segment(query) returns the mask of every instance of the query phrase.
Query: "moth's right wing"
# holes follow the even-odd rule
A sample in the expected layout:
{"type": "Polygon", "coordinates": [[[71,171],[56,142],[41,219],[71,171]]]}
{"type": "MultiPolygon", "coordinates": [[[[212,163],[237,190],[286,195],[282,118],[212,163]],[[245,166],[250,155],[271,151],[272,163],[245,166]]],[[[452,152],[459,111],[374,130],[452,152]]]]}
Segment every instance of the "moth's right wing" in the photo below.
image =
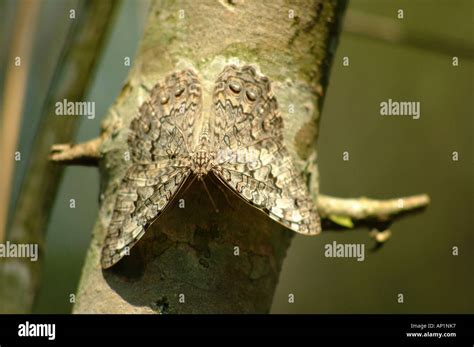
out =
{"type": "Polygon", "coordinates": [[[111,221],[108,228],[108,232],[102,249],[101,264],[103,268],[109,268],[120,260],[138,241],[142,237],[146,230],[163,211],[186,180],[190,173],[189,164],[182,160],[163,160],[162,162],[143,165],[136,164],[130,167],[122,181],[118,192],[111,221]]]}

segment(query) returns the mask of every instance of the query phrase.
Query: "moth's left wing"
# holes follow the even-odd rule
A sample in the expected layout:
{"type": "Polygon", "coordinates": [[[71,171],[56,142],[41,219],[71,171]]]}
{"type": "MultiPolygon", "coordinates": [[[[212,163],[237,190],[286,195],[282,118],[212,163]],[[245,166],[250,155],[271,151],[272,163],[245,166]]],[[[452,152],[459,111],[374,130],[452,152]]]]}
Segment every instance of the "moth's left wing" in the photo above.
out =
{"type": "Polygon", "coordinates": [[[321,232],[320,220],[310,194],[289,153],[283,144],[282,120],[277,108],[277,102],[270,89],[270,82],[266,77],[257,75],[254,69],[248,65],[243,67],[227,66],[217,79],[214,94],[214,116],[213,123],[215,146],[217,150],[217,165],[212,169],[216,176],[240,197],[278,222],[298,233],[313,235],[321,232]]]}
{"type": "Polygon", "coordinates": [[[137,116],[131,121],[128,142],[132,161],[136,163],[147,163],[154,162],[164,159],[180,158],[188,156],[192,149],[194,131],[202,114],[202,96],[201,85],[195,72],[189,69],[170,74],[156,84],[151,91],[150,98],[141,105],[137,116]]]}
{"type": "Polygon", "coordinates": [[[131,122],[128,140],[128,147],[131,154],[131,166],[120,183],[113,214],[102,251],[102,267],[107,268],[119,261],[141,237],[149,226],[169,203],[190,172],[189,156],[193,140],[195,127],[201,116],[202,99],[201,88],[197,75],[190,69],[169,74],[165,79],[158,82],[151,91],[150,97],[141,106],[137,115],[131,122]]]}
{"type": "Polygon", "coordinates": [[[131,166],[123,179],[118,192],[111,221],[109,226],[107,235],[102,249],[101,264],[103,268],[109,268],[121,259],[139,240],[147,229],[169,204],[190,173],[189,163],[184,163],[180,160],[164,160],[156,163],[140,165],[136,164],[131,166]]]}

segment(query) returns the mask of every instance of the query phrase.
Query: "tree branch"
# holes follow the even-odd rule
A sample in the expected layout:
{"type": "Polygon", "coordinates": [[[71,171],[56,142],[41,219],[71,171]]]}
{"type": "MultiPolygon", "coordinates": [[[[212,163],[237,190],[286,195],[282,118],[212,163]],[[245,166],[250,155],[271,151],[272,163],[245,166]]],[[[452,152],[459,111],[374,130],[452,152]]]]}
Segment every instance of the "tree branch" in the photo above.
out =
{"type": "Polygon", "coordinates": [[[69,144],[56,144],[51,147],[49,159],[51,161],[67,165],[98,166],[98,162],[100,158],[100,148],[105,138],[101,136],[83,143],[75,144],[77,145],[69,144]]]}
{"type": "Polygon", "coordinates": [[[339,198],[333,197],[321,194],[318,198],[317,202],[319,213],[324,217],[328,217],[332,215],[343,216],[356,220],[376,219],[380,221],[385,221],[392,218],[396,215],[419,209],[428,205],[430,201],[428,195],[424,194],[393,199],[383,200],[370,199],[365,197],[357,198],[359,199],[339,198]]]}

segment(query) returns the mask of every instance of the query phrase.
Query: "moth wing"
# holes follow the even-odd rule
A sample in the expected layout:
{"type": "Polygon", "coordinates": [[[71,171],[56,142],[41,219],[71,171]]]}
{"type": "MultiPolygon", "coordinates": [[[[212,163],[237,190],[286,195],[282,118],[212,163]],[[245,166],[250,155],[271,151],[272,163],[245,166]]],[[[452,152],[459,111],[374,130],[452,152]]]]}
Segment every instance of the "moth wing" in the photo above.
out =
{"type": "Polygon", "coordinates": [[[107,268],[119,261],[142,236],[148,227],[159,215],[168,204],[190,173],[189,155],[193,141],[194,129],[201,115],[202,101],[201,88],[197,75],[191,70],[184,70],[168,75],[164,80],[157,83],[151,91],[149,100],[142,104],[137,115],[131,122],[128,143],[132,164],[123,178],[119,188],[112,217],[102,251],[101,263],[103,268],[107,268]]]}
{"type": "Polygon", "coordinates": [[[164,80],[157,83],[151,91],[150,98],[141,105],[137,117],[131,122],[128,143],[133,163],[146,163],[155,162],[162,159],[180,158],[188,155],[192,148],[194,130],[202,111],[202,91],[197,75],[191,70],[185,70],[168,75],[164,80]]]}
{"type": "Polygon", "coordinates": [[[102,249],[101,264],[103,268],[109,268],[120,260],[139,240],[148,228],[159,216],[169,204],[189,175],[190,169],[179,161],[170,160],[145,165],[135,164],[129,168],[121,183],[117,196],[112,217],[102,249]]]}
{"type": "Polygon", "coordinates": [[[269,80],[263,76],[258,76],[255,70],[250,65],[240,68],[228,65],[217,79],[213,95],[214,113],[214,137],[217,150],[217,164],[213,170],[217,177],[240,197],[275,220],[298,233],[313,235],[320,233],[321,229],[319,216],[311,197],[303,180],[293,163],[291,156],[283,144],[282,119],[278,111],[277,102],[271,91],[269,80]]]}

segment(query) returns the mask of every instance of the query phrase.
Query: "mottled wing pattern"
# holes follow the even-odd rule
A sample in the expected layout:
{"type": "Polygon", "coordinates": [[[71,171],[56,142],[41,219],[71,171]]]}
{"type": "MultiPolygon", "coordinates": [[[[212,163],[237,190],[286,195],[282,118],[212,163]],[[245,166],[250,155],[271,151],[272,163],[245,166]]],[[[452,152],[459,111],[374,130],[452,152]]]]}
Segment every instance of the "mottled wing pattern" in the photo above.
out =
{"type": "Polygon", "coordinates": [[[112,218],[108,228],[108,232],[102,250],[101,264],[104,269],[113,265],[126,255],[129,251],[143,235],[149,226],[163,211],[190,174],[189,163],[183,163],[181,159],[165,160],[155,164],[133,165],[127,172],[118,191],[112,218]]]}
{"type": "Polygon", "coordinates": [[[132,165],[127,171],[119,187],[112,217],[102,251],[101,263],[103,268],[108,268],[120,260],[143,235],[151,223],[160,215],[190,174],[191,161],[189,154],[192,144],[194,126],[201,114],[202,101],[201,88],[196,76],[190,69],[179,73],[172,74],[153,88],[150,99],[142,104],[137,117],[131,122],[128,143],[131,154],[132,165]]]}
{"type": "Polygon", "coordinates": [[[271,93],[270,84],[267,78],[258,76],[254,69],[248,65],[243,67],[227,66],[217,79],[213,99],[215,115],[213,120],[214,138],[214,146],[217,150],[217,165],[212,169],[218,178],[242,198],[283,225],[299,233],[306,234],[318,234],[321,230],[319,217],[316,211],[310,195],[287,150],[283,144],[282,119],[278,111],[276,99],[271,93]]]}
{"type": "Polygon", "coordinates": [[[128,142],[133,161],[139,163],[147,163],[157,161],[163,158],[176,158],[186,156],[192,149],[193,130],[201,114],[202,102],[202,93],[200,84],[195,73],[189,69],[169,75],[163,82],[157,83],[152,90],[150,99],[142,104],[139,110],[139,116],[132,121],[130,127],[131,131],[128,142]]]}

